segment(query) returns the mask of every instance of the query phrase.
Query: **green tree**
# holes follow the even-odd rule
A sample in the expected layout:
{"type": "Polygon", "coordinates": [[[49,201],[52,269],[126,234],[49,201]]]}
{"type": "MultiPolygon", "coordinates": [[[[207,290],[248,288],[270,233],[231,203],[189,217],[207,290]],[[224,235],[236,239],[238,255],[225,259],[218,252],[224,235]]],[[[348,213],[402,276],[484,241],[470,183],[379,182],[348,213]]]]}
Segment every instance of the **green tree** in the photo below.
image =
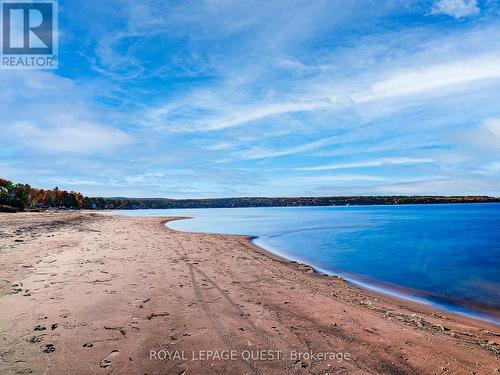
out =
{"type": "Polygon", "coordinates": [[[29,207],[31,200],[31,186],[27,184],[21,184],[17,183],[13,188],[9,198],[10,198],[11,205],[21,210],[23,210],[29,207]]]}

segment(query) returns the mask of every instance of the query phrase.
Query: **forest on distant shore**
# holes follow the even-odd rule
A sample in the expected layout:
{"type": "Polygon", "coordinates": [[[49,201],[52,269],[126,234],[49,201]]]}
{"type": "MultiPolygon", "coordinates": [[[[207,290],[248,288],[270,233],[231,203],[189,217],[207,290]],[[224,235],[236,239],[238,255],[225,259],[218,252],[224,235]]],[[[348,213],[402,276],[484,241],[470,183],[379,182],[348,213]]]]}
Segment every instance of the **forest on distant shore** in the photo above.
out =
{"type": "Polygon", "coordinates": [[[314,197],[282,197],[278,198],[256,197],[197,199],[138,198],[120,198],[87,197],[78,192],[61,190],[57,188],[45,190],[32,187],[28,184],[14,183],[8,180],[0,178],[0,212],[13,212],[31,210],[42,210],[54,208],[65,209],[154,209],[177,208],[225,208],[248,207],[282,207],[305,206],[328,206],[418,204],[469,203],[500,202],[500,198],[484,196],[336,196],[314,197]]]}

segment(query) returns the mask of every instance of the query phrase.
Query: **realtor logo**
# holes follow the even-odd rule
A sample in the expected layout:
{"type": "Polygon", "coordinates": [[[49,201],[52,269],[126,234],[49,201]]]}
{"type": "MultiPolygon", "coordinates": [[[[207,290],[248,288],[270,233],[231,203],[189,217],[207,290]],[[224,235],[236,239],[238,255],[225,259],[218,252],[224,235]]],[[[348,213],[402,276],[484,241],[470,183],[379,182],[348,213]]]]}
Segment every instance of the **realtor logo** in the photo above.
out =
{"type": "Polygon", "coordinates": [[[18,0],[2,0],[1,5],[1,44],[1,67],[7,69],[57,69],[57,2],[49,0],[40,1],[18,0]]]}

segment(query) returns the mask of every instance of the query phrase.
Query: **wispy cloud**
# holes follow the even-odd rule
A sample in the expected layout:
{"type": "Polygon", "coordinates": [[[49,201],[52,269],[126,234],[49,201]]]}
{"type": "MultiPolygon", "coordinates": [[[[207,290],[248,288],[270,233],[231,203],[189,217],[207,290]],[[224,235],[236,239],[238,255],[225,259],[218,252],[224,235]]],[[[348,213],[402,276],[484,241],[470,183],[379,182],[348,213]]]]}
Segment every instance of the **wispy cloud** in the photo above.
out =
{"type": "Polygon", "coordinates": [[[434,3],[432,10],[432,14],[442,14],[451,16],[458,19],[459,18],[478,15],[480,11],[477,0],[439,0],[434,3]]]}
{"type": "Polygon", "coordinates": [[[500,56],[480,56],[482,57],[458,61],[454,61],[442,64],[422,66],[395,74],[387,79],[376,82],[371,86],[371,93],[366,96],[362,95],[356,100],[361,102],[370,100],[374,100],[391,97],[410,95],[457,85],[475,82],[490,79],[500,79],[500,56]]]}
{"type": "Polygon", "coordinates": [[[500,118],[488,118],[481,122],[476,126],[470,127],[466,129],[463,129],[455,134],[454,135],[455,140],[457,140],[465,146],[479,150],[484,153],[498,152],[500,149],[500,118]]]}
{"type": "Polygon", "coordinates": [[[337,175],[331,175],[309,176],[303,176],[291,177],[284,179],[278,180],[280,184],[289,184],[290,186],[299,185],[307,185],[311,186],[311,184],[326,184],[351,182],[377,182],[386,181],[387,178],[379,176],[374,175],[352,174],[341,174],[337,175]]]}
{"type": "Polygon", "coordinates": [[[482,171],[484,171],[490,173],[495,173],[500,172],[500,161],[494,161],[496,162],[491,162],[486,165],[483,168],[482,166],[482,171]]]}
{"type": "Polygon", "coordinates": [[[331,107],[331,102],[327,99],[322,100],[291,102],[280,102],[269,104],[263,104],[259,106],[254,104],[247,107],[235,107],[231,109],[226,109],[223,113],[218,116],[204,116],[203,113],[217,111],[218,108],[188,107],[187,108],[183,105],[176,106],[168,105],[155,109],[147,116],[146,127],[151,119],[164,123],[159,127],[168,130],[182,132],[205,131],[219,130],[233,127],[259,120],[272,116],[297,112],[318,110],[318,109],[331,107]],[[169,120],[169,115],[184,117],[190,117],[189,113],[198,113],[201,118],[182,121],[169,120]]]}
{"type": "MultiPolygon", "coordinates": [[[[153,109],[148,113],[144,122],[146,126],[153,126],[160,129],[179,132],[208,131],[220,130],[252,123],[269,117],[292,114],[298,112],[337,111],[365,103],[381,100],[407,98],[413,95],[422,95],[428,92],[432,92],[434,97],[439,94],[439,90],[453,88],[461,90],[455,86],[471,85],[489,80],[500,79],[500,55],[489,55],[437,64],[420,65],[390,74],[385,73],[387,77],[367,84],[366,87],[359,86],[353,91],[339,92],[327,82],[320,87],[314,84],[313,89],[322,92],[324,96],[316,96],[314,91],[301,93],[307,100],[299,99],[292,101],[258,104],[230,104],[213,98],[200,101],[193,97],[189,97],[179,103],[169,103],[153,109]]],[[[351,77],[353,82],[360,82],[360,77],[351,77]]],[[[393,71],[389,66],[388,71],[393,71]]],[[[446,91],[441,94],[446,96],[446,91]]]]}
{"type": "Polygon", "coordinates": [[[435,160],[428,158],[417,158],[397,157],[392,158],[385,158],[362,161],[345,163],[338,163],[334,164],[320,165],[308,167],[304,167],[296,168],[296,170],[307,171],[319,171],[341,169],[361,168],[370,167],[377,167],[387,165],[410,165],[426,163],[431,163],[435,160]]]}
{"type": "Polygon", "coordinates": [[[268,149],[258,148],[246,150],[235,154],[236,158],[243,159],[251,160],[256,159],[273,158],[283,156],[298,154],[308,151],[316,150],[325,146],[339,141],[339,136],[334,136],[315,141],[301,144],[296,146],[286,148],[278,149],[268,149]]]}

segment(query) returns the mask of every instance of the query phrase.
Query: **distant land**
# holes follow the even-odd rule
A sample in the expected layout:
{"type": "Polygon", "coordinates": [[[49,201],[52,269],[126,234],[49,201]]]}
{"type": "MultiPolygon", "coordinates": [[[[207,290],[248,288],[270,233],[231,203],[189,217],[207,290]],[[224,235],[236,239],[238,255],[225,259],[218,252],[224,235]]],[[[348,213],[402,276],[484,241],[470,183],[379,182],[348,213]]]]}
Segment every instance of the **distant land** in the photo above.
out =
{"type": "Polygon", "coordinates": [[[422,204],[465,203],[483,203],[500,202],[500,197],[478,196],[334,196],[312,197],[245,197],[227,198],[193,199],[143,198],[108,197],[87,197],[80,193],[72,191],[70,192],[56,188],[47,190],[34,188],[27,184],[15,184],[8,180],[0,178],[0,212],[13,212],[29,210],[40,210],[52,208],[83,209],[139,209],[224,208],[251,207],[286,207],[311,206],[379,205],[422,204]]]}
{"type": "Polygon", "coordinates": [[[196,199],[172,199],[150,198],[90,198],[95,209],[130,209],[203,208],[272,207],[322,206],[370,205],[428,204],[459,203],[477,203],[500,202],[500,198],[496,197],[482,196],[325,196],[321,197],[248,197],[226,198],[196,199]]]}

